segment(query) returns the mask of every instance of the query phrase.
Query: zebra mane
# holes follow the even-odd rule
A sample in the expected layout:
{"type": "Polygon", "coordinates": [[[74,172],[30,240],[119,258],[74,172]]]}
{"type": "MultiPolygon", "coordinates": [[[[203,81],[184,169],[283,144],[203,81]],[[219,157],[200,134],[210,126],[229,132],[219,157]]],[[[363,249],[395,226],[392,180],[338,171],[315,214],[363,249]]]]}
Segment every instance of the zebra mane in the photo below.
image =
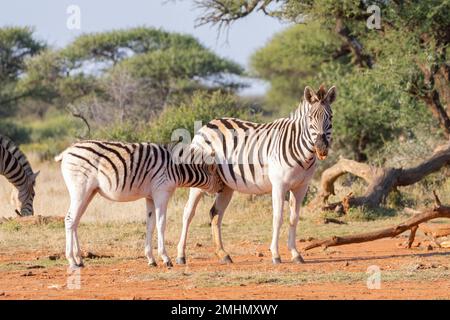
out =
{"type": "Polygon", "coordinates": [[[308,110],[308,104],[304,98],[302,101],[295,110],[291,112],[288,118],[291,119],[300,120],[306,113],[307,108],[308,110]]]}
{"type": "Polygon", "coordinates": [[[31,166],[25,155],[12,140],[5,136],[1,135],[0,136],[0,145],[17,160],[24,170],[27,176],[31,176],[33,173],[31,166]]]}

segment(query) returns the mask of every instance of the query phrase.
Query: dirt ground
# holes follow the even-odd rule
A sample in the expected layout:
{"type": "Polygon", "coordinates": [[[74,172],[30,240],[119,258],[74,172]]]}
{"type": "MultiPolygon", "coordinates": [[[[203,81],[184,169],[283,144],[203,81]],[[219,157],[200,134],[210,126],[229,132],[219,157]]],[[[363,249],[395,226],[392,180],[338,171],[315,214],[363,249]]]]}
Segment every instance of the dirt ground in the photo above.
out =
{"type": "MultiPolygon", "coordinates": [[[[270,262],[270,252],[264,247],[259,248],[254,255],[235,255],[233,264],[227,265],[219,264],[211,253],[204,258],[192,257],[186,266],[178,266],[168,269],[161,264],[157,267],[148,267],[144,257],[125,259],[108,263],[102,263],[89,259],[85,260],[86,267],[75,274],[69,274],[64,264],[64,256],[55,258],[62,260],[59,266],[42,266],[39,262],[55,253],[49,252],[32,252],[8,253],[0,255],[0,264],[9,265],[27,263],[27,269],[18,270],[13,268],[0,271],[0,299],[450,299],[450,280],[448,276],[450,267],[450,249],[429,249],[422,247],[407,249],[399,248],[398,244],[404,239],[396,238],[332,248],[325,251],[317,249],[304,253],[305,264],[297,265],[287,261],[275,267],[270,262]],[[370,275],[367,271],[370,266],[380,267],[380,289],[368,289],[367,279],[370,275]],[[252,278],[262,274],[272,276],[255,282],[252,278]],[[290,277],[287,284],[280,280],[290,277]],[[200,275],[209,275],[203,279],[199,279],[200,275]],[[310,278],[314,275],[323,275],[318,278],[310,278]],[[239,278],[228,275],[241,275],[239,278]]],[[[289,255],[286,249],[282,254],[286,259],[289,255]]],[[[212,248],[198,248],[205,251],[212,248]]]]}

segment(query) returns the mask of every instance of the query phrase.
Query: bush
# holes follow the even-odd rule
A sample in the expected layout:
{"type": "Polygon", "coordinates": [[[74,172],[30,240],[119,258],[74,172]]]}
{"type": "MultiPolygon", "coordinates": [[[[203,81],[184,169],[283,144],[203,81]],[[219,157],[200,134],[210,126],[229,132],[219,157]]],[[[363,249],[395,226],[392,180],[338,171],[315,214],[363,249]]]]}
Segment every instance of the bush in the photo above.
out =
{"type": "Polygon", "coordinates": [[[178,106],[172,106],[163,111],[155,121],[151,124],[147,135],[151,141],[162,143],[167,143],[171,141],[172,132],[177,129],[185,129],[189,131],[192,138],[195,134],[194,129],[198,129],[213,119],[223,117],[232,117],[241,118],[249,120],[256,120],[257,115],[253,114],[250,108],[240,102],[236,96],[217,91],[213,93],[198,92],[193,95],[192,98],[178,106]],[[199,124],[194,128],[196,122],[199,124]]]}
{"type": "Polygon", "coordinates": [[[30,141],[30,134],[31,130],[10,120],[0,120],[0,135],[7,136],[17,144],[21,144],[26,143],[30,141]]]}
{"type": "Polygon", "coordinates": [[[97,133],[96,137],[110,140],[129,141],[148,141],[156,143],[170,143],[173,132],[177,129],[184,129],[189,131],[192,140],[194,133],[194,123],[199,122],[197,129],[204,125],[215,118],[222,117],[237,117],[254,121],[257,117],[246,104],[244,105],[236,96],[218,91],[211,93],[202,91],[198,91],[185,101],[175,105],[167,107],[163,112],[148,124],[127,124],[113,125],[102,131],[97,133]]]}
{"type": "Polygon", "coordinates": [[[55,114],[57,115],[50,115],[43,120],[38,120],[30,122],[26,124],[30,134],[29,144],[24,147],[24,151],[29,152],[36,153],[40,161],[49,160],[59,153],[72,143],[78,137],[85,135],[83,124],[68,115],[55,114]]]}

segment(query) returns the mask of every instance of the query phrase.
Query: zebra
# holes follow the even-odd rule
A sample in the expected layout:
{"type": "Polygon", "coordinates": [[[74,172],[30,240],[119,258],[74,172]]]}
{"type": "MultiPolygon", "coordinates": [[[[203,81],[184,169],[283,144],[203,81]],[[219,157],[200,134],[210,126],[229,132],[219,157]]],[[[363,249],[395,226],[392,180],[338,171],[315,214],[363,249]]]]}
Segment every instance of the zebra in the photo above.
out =
{"type": "Polygon", "coordinates": [[[110,200],[120,202],[134,201],[142,198],[146,198],[146,224],[147,232],[145,244],[145,255],[150,266],[157,266],[156,261],[153,256],[152,237],[156,222],[158,238],[158,253],[167,267],[171,267],[172,263],[166,252],[164,241],[164,235],[168,200],[177,187],[195,187],[214,194],[223,188],[223,183],[217,174],[216,165],[203,162],[196,154],[183,153],[183,149],[177,154],[174,146],[145,143],[126,143],[105,141],[87,140],[72,145],[55,158],[57,162],[61,161],[61,171],[70,196],[70,206],[65,218],[66,246],[66,255],[70,268],[75,269],[83,266],[77,231],[79,222],[88,205],[97,193],[110,200]]]}
{"type": "MultiPolygon", "coordinates": [[[[278,247],[278,241],[282,219],[285,195],[289,190],[290,222],[289,226],[288,247],[295,263],[304,263],[303,259],[296,247],[296,229],[299,218],[299,211],[316,167],[316,159],[322,160],[327,157],[332,131],[332,113],[331,104],[336,100],[336,87],[332,87],[327,91],[322,84],[317,92],[309,87],[304,88],[304,100],[289,117],[276,120],[269,123],[260,124],[233,118],[223,118],[212,120],[200,129],[193,138],[191,145],[207,153],[214,151],[219,174],[225,185],[221,193],[217,194],[215,201],[210,211],[212,233],[216,247],[216,254],[222,262],[231,263],[232,259],[224,249],[222,241],[221,224],[224,213],[232,197],[234,191],[251,194],[272,193],[273,215],[273,234],[270,248],[274,265],[281,262],[278,247]]],[[[188,201],[184,209],[182,230],[177,249],[177,264],[186,264],[185,252],[188,228],[203,193],[201,189],[191,188],[188,201]]]]}
{"type": "Polygon", "coordinates": [[[9,182],[14,186],[14,188],[11,194],[11,201],[15,206],[15,213],[19,216],[32,216],[34,213],[33,203],[35,195],[35,183],[40,171],[33,173],[31,166],[23,152],[7,137],[0,135],[0,175],[4,175],[9,182]]]}

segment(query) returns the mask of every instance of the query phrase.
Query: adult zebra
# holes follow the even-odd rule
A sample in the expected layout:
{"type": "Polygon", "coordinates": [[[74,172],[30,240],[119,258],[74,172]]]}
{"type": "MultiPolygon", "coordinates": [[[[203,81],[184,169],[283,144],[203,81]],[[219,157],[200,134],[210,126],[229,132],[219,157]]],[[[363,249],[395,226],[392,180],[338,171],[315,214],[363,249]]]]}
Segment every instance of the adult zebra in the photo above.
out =
{"type": "Polygon", "coordinates": [[[34,214],[33,204],[35,193],[34,189],[36,178],[40,172],[33,173],[32,169],[26,157],[14,143],[7,137],[0,135],[0,175],[4,175],[9,182],[15,187],[12,193],[11,199],[16,208],[15,211],[19,216],[30,216],[34,214]]]}
{"type": "Polygon", "coordinates": [[[221,191],[223,183],[217,173],[216,165],[202,162],[203,155],[184,152],[183,148],[179,153],[173,146],[163,146],[150,143],[128,143],[97,141],[83,141],[73,145],[56,157],[55,161],[62,161],[61,168],[64,180],[70,195],[70,207],[65,219],[66,241],[66,254],[70,267],[74,268],[83,266],[77,232],[79,222],[89,203],[97,193],[112,201],[125,202],[145,198],[147,210],[147,232],[145,248],[145,252],[149,265],[156,266],[156,262],[153,256],[152,237],[156,222],[158,235],[158,252],[166,266],[173,266],[167,254],[164,242],[164,235],[168,200],[177,187],[195,187],[205,191],[215,193],[221,191]]]}
{"type": "MultiPolygon", "coordinates": [[[[290,190],[290,221],[288,247],[291,252],[293,261],[300,263],[304,261],[296,247],[296,229],[299,218],[299,210],[316,167],[316,158],[323,160],[327,156],[332,130],[332,114],[331,105],[336,97],[336,90],[334,86],[327,91],[322,85],[316,93],[309,87],[305,88],[303,102],[290,117],[276,120],[270,123],[259,124],[232,118],[223,118],[214,120],[203,126],[195,136],[191,145],[207,153],[214,151],[218,167],[218,171],[225,184],[223,191],[216,196],[215,202],[210,211],[213,238],[216,244],[216,253],[223,262],[233,262],[222,246],[221,225],[224,213],[234,191],[252,194],[272,193],[273,211],[273,234],[271,246],[272,257],[274,264],[281,263],[278,247],[278,241],[282,218],[285,194],[290,190]]],[[[188,228],[203,192],[202,190],[191,188],[188,202],[184,211],[182,232],[178,246],[177,263],[186,264],[185,251],[188,228]]]]}

